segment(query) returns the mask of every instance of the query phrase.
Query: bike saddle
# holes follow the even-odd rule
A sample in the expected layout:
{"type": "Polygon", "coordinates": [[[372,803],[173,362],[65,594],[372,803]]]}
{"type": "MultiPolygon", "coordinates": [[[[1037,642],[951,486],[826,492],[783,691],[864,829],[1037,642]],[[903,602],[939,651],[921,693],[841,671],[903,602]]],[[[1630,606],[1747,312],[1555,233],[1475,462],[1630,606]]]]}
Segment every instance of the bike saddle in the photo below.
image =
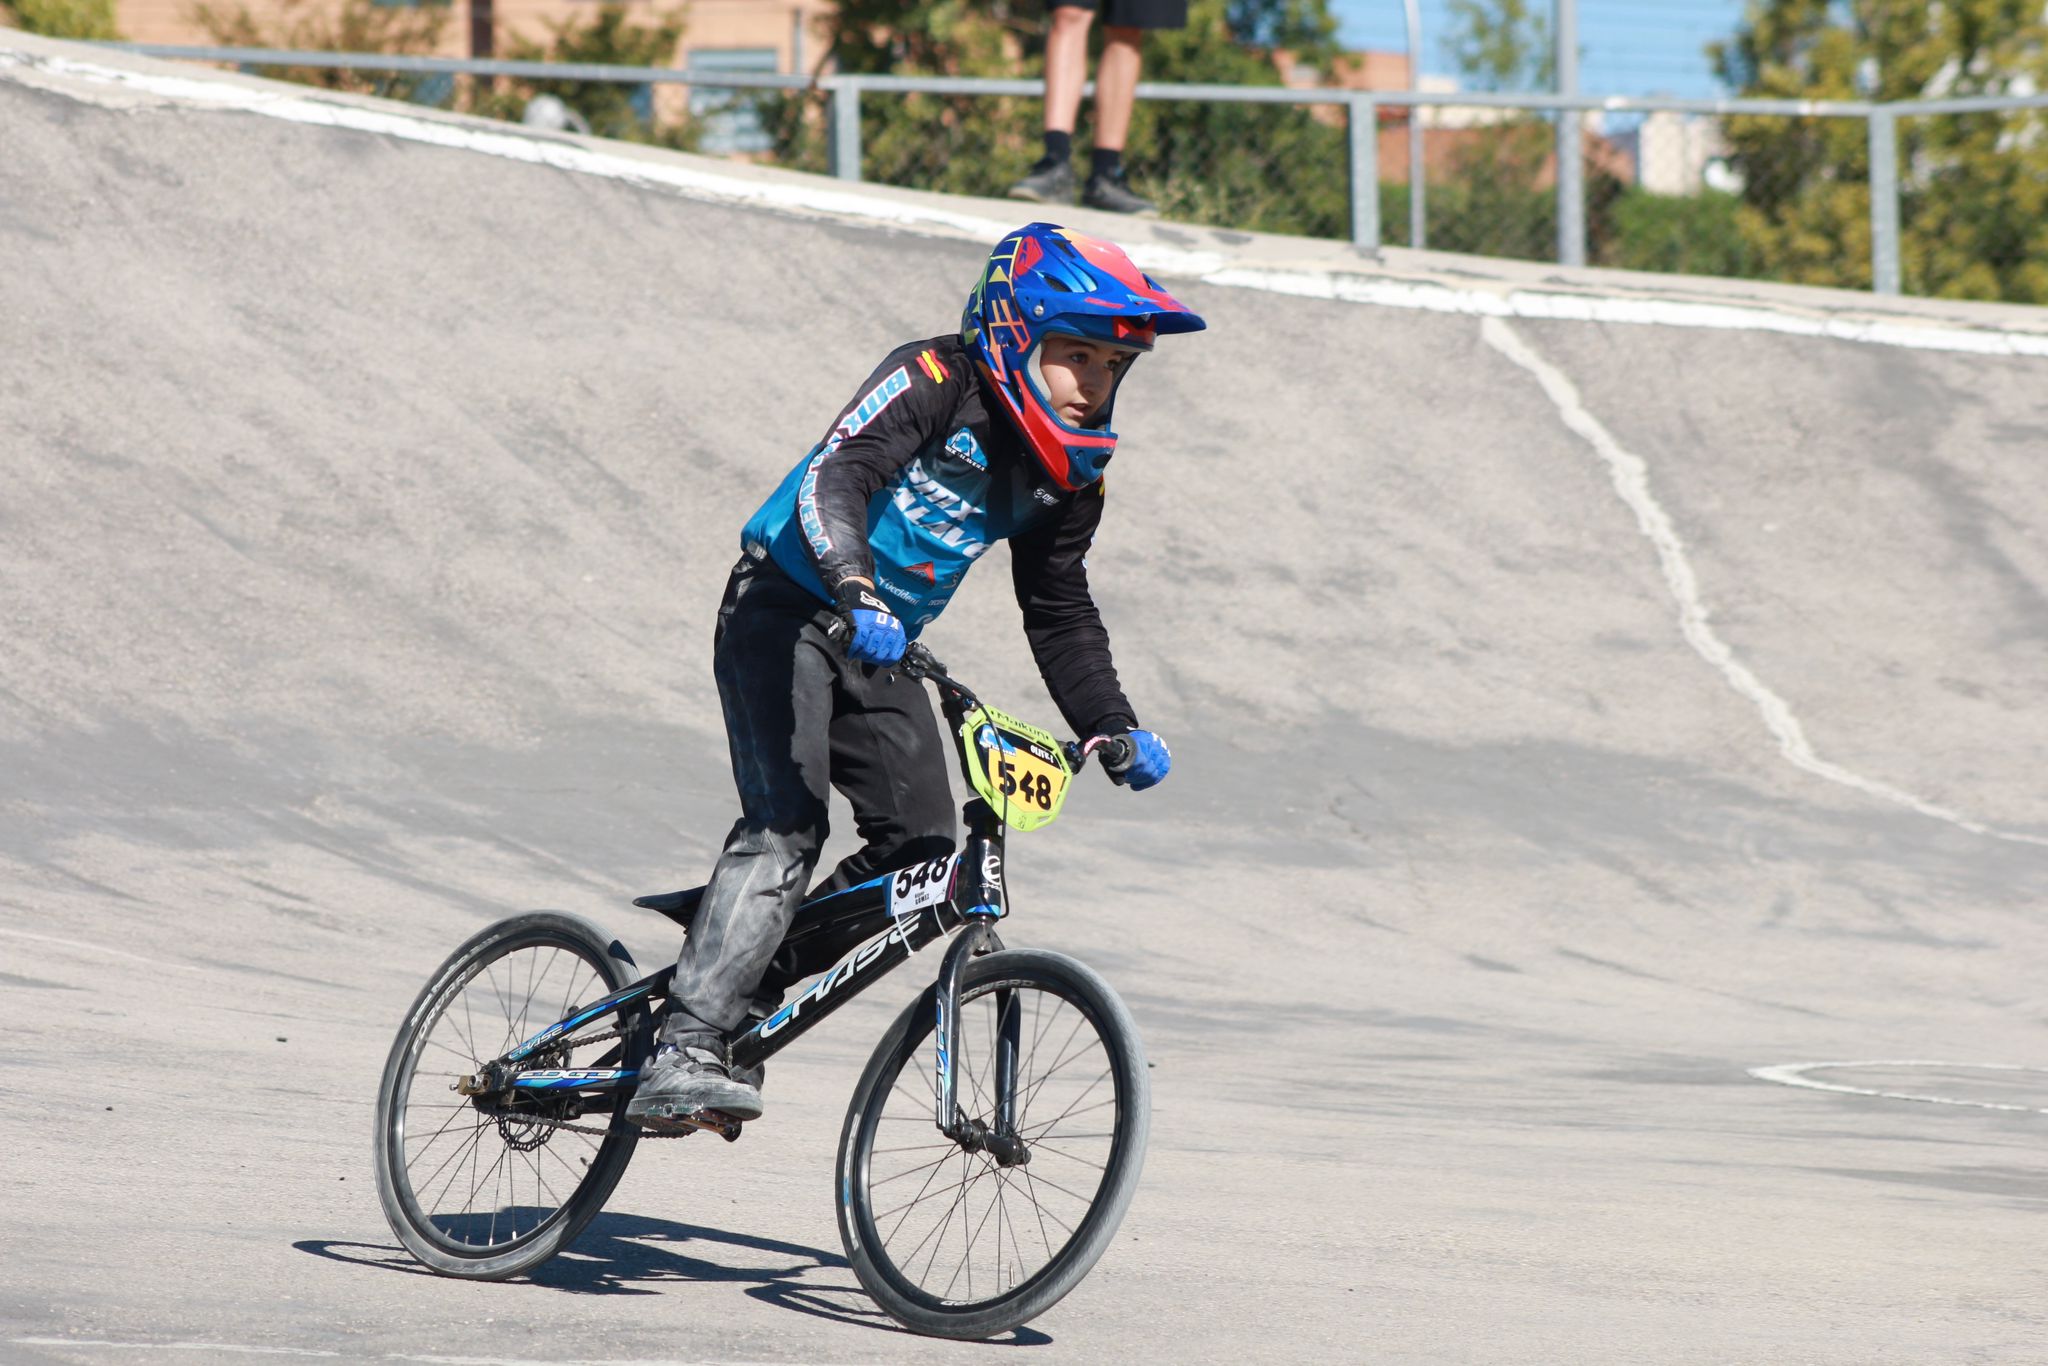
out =
{"type": "Polygon", "coordinates": [[[635,906],[656,911],[686,927],[691,923],[701,903],[706,888],[700,887],[664,894],[653,894],[635,898],[632,902],[635,906]]]}

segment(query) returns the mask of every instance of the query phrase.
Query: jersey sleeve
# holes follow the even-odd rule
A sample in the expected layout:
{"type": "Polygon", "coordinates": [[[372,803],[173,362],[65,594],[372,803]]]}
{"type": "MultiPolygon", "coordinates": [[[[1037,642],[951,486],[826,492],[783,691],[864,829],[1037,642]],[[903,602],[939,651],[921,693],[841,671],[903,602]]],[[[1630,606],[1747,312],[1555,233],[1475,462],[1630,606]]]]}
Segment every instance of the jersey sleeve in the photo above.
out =
{"type": "Polygon", "coordinates": [[[1062,514],[1011,539],[1013,577],[1025,632],[1044,682],[1067,723],[1080,737],[1126,731],[1137,726],[1136,715],[1122,690],[1111,657],[1109,638],[1089,589],[1085,559],[1100,521],[1104,501],[1102,483],[1071,496],[1062,514]]]}
{"type": "Polygon", "coordinates": [[[875,577],[868,525],[869,501],[927,444],[944,430],[958,404],[960,367],[943,364],[925,342],[899,349],[885,360],[835,422],[815,452],[797,491],[796,512],[806,552],[829,593],[850,577],[875,577]]]}

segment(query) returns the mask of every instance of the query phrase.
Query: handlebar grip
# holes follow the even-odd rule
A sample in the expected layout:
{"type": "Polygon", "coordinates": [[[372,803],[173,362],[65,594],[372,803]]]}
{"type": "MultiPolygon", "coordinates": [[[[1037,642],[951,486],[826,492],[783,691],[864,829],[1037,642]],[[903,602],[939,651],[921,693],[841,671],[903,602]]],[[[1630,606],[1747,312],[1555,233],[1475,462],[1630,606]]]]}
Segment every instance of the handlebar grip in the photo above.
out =
{"type": "Polygon", "coordinates": [[[1102,763],[1105,771],[1113,775],[1119,775],[1127,772],[1137,758],[1137,745],[1128,735],[1110,737],[1102,747],[1102,763]]]}

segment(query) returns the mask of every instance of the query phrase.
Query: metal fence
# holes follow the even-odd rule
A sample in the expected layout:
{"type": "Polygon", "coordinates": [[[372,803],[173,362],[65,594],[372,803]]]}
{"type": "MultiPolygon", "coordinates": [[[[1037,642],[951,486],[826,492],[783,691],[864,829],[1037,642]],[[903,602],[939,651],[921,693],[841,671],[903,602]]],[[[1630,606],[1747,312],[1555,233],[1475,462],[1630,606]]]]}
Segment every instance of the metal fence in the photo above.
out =
{"type": "MultiPolygon", "coordinates": [[[[1642,270],[1759,278],[1875,290],[2048,304],[2048,95],[1901,102],[1576,97],[1144,83],[1125,154],[1135,180],[1175,220],[1347,239],[1367,249],[1396,245],[1642,270]]],[[[335,84],[337,73],[383,73],[357,88],[500,117],[516,117],[535,93],[624,88],[631,108],[660,141],[859,180],[997,196],[1038,156],[1042,87],[1038,81],[873,75],[809,76],[260,49],[109,44],[148,55],[208,61],[335,84]],[[690,87],[686,101],[657,94],[666,87],[690,87]]]]}

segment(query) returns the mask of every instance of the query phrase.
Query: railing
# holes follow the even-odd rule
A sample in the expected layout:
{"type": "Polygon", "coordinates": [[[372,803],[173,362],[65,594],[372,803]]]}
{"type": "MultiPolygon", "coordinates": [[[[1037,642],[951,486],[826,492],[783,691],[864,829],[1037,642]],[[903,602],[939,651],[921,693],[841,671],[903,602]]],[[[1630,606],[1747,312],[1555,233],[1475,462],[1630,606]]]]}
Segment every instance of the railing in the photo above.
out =
{"type": "MultiPolygon", "coordinates": [[[[1633,98],[1143,83],[1136,90],[1142,106],[1278,106],[1341,120],[1341,165],[1290,168],[1297,181],[1334,173],[1343,176],[1343,219],[1310,226],[1374,251],[1383,245],[1382,196],[1406,192],[1413,207],[1430,177],[1435,240],[1417,240],[1422,214],[1394,213],[1398,244],[1625,266],[1866,286],[1881,294],[1950,288],[1951,276],[1978,282],[1977,297],[1998,297],[2008,275],[2043,281],[2040,302],[2048,302],[2048,241],[2024,222],[1984,237],[1986,261],[1931,265],[1917,238],[1912,281],[1902,267],[1902,245],[1944,169],[1940,157],[1909,148],[1907,176],[1902,177],[1900,127],[1903,120],[2006,119],[1990,140],[2012,155],[2048,155],[2047,96],[2008,96],[1901,103],[1794,100],[1633,98]],[[1808,212],[1826,217],[1819,250],[1805,237],[1765,260],[1750,250],[1780,229],[1791,242],[1808,212]],[[1586,136],[1579,150],[1581,176],[1557,176],[1564,130],[1577,123],[1622,130],[1586,136]],[[1381,182],[1381,119],[1407,124],[1408,139],[1387,144],[1407,164],[1395,181],[1381,182]],[[1850,225],[1842,201],[1814,207],[1805,201],[1845,185],[1868,196],[1850,225]],[[1678,168],[1653,166],[1651,142],[1693,145],[1692,149],[1655,154],[1684,162],[1678,168]],[[1555,194],[1559,180],[1596,186],[1597,193],[1555,194]],[[1709,146],[1731,129],[1740,134],[1718,159],[1709,146]],[[1441,149],[1417,159],[1410,150],[1427,137],[1441,149]],[[1645,191],[1651,180],[1678,187],[1675,194],[1645,191]],[[1718,164],[1722,188],[1704,183],[1718,164]],[[1867,230],[1867,256],[1852,251],[1867,230]]],[[[958,158],[980,156],[994,168],[976,186],[981,193],[1001,193],[1002,160],[1021,153],[948,145],[925,162],[899,157],[869,176],[862,121],[878,100],[947,97],[976,101],[1036,101],[1044,90],[1040,81],[854,74],[807,76],[348,53],[118,43],[106,45],[147,55],[261,67],[340,68],[404,74],[698,87],[823,100],[826,117],[824,168],[842,179],[959,186],[958,158]]],[[[1258,156],[1257,146],[1200,149],[1207,157],[1258,156]]],[[[1036,122],[1020,109],[1015,117],[1035,149],[1036,122]]]]}

